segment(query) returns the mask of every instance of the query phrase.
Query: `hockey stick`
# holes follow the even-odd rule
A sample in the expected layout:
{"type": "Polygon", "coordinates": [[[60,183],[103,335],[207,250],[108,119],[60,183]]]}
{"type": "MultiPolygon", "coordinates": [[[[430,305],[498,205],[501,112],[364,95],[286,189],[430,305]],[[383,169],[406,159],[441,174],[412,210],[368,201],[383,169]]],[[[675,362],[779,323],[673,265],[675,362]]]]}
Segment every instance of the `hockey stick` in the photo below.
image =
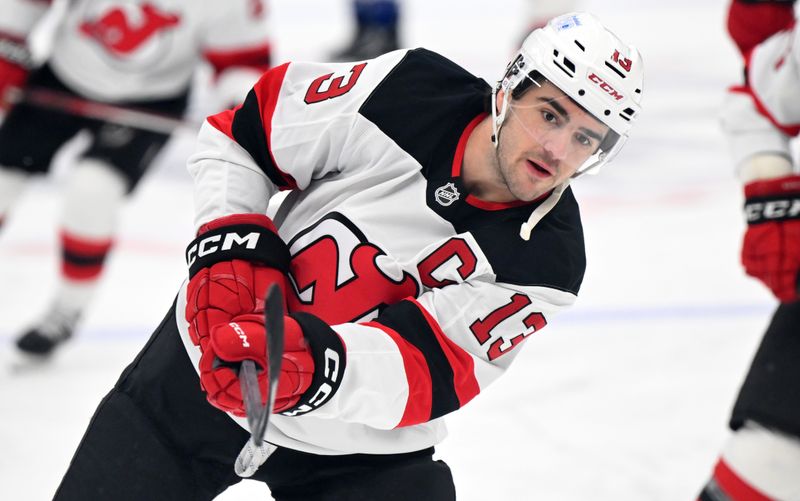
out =
{"type": "Polygon", "coordinates": [[[62,92],[41,88],[26,88],[25,90],[12,93],[10,101],[14,103],[24,103],[42,108],[60,111],[76,116],[95,119],[130,127],[169,135],[177,130],[183,130],[196,134],[199,130],[200,124],[194,124],[177,118],[150,112],[82,99],[62,92]]]}
{"type": "Polygon", "coordinates": [[[250,439],[238,456],[235,465],[236,474],[243,477],[250,477],[266,459],[270,452],[264,444],[264,437],[270,416],[274,407],[284,347],[284,311],[282,294],[279,287],[273,283],[267,294],[264,312],[267,341],[266,345],[268,385],[266,403],[262,405],[262,399],[259,387],[255,362],[247,359],[241,363],[239,377],[247,419],[251,434],[250,439]]]}

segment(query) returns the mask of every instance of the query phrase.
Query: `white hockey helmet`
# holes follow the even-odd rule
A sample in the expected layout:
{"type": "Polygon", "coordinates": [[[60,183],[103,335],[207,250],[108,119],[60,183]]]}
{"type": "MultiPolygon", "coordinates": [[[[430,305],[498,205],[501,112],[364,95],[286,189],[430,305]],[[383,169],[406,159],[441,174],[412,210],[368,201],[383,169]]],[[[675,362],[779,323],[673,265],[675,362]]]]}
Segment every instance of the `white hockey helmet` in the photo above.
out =
{"type": "Polygon", "coordinates": [[[642,96],[643,66],[641,56],[636,48],[623,42],[614,34],[602,25],[596,17],[589,13],[577,12],[554,17],[545,27],[533,31],[524,41],[520,49],[507,67],[505,75],[493,90],[493,141],[497,147],[501,127],[506,117],[513,92],[524,83],[538,85],[541,77],[551,82],[581,107],[611,129],[597,151],[579,167],[573,177],[598,168],[612,159],[626,142],[632,123],[639,115],[642,96]],[[499,90],[505,91],[500,111],[496,105],[496,95],[499,90]]]}

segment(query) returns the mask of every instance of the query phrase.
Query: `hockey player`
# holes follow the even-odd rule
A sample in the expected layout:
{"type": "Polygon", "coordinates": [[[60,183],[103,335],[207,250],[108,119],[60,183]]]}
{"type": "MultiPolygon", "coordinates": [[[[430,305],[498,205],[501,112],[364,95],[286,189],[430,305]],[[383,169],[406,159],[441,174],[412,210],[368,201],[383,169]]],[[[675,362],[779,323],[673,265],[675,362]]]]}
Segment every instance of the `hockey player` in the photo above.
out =
{"type": "Polygon", "coordinates": [[[753,2],[734,0],[729,11],[728,26],[730,34],[745,57],[745,85],[731,89],[725,104],[723,126],[732,148],[733,159],[744,188],[747,227],[740,256],[746,272],[766,285],[780,303],[762,340],[733,408],[730,425],[734,432],[722,452],[711,478],[698,498],[703,501],[752,501],[800,499],[800,374],[800,303],[798,295],[800,272],[800,179],[790,153],[789,141],[800,133],[800,112],[797,97],[800,92],[800,42],[795,24],[792,1],[773,1],[753,2]]]}
{"type": "Polygon", "coordinates": [[[352,8],[355,25],[355,31],[351,40],[348,45],[330,56],[335,61],[355,61],[372,58],[400,48],[398,35],[400,16],[400,10],[399,0],[352,0],[352,8]]]}
{"type": "Polygon", "coordinates": [[[25,353],[41,357],[51,354],[56,346],[70,337],[95,288],[113,242],[118,210],[169,137],[169,130],[148,128],[147,124],[133,125],[59,109],[58,101],[76,102],[81,109],[96,102],[153,114],[153,123],[163,116],[180,119],[184,113],[193,72],[204,58],[217,72],[218,88],[237,94],[237,102],[268,67],[270,52],[262,0],[233,0],[229,2],[208,2],[151,0],[147,2],[77,0],[57,6],[65,9],[56,25],[53,50],[43,66],[33,69],[25,39],[47,10],[50,2],[39,0],[0,0],[0,110],[8,110],[0,131],[0,225],[31,175],[46,173],[57,150],[82,129],[91,131],[91,143],[73,167],[66,182],[60,233],[62,255],[60,284],[50,307],[38,323],[16,340],[18,349],[25,353]],[[56,97],[50,105],[33,104],[24,97],[43,95],[56,97]]]}
{"type": "Polygon", "coordinates": [[[623,145],[640,110],[643,68],[640,54],[584,12],[559,17],[530,35],[494,88],[438,54],[422,49],[396,51],[372,60],[343,64],[287,63],[265,73],[240,106],[207,119],[188,167],[195,180],[197,238],[188,246],[189,280],[147,345],[98,408],[55,496],[57,500],[94,499],[99,492],[109,499],[210,499],[238,480],[233,468],[236,456],[252,454],[236,369],[243,359],[265,365],[264,290],[275,283],[286,293],[285,346],[273,417],[266,433],[268,459],[252,476],[267,483],[276,500],[453,500],[456,494],[448,465],[432,459],[433,447],[446,436],[442,416],[461,408],[508,368],[523,343],[574,302],[584,274],[585,256],[578,205],[568,185],[571,179],[612,159],[623,145]],[[265,215],[268,200],[280,190],[290,191],[272,220],[265,215]]]}

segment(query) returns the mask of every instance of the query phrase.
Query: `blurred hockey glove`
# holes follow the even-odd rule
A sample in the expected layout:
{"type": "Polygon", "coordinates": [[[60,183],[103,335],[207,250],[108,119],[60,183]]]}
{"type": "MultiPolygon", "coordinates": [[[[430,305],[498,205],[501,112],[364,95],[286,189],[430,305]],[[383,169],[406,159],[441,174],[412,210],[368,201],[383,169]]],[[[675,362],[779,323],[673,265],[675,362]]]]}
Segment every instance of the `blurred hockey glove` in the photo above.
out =
{"type": "Polygon", "coordinates": [[[9,110],[13,103],[14,95],[24,84],[27,78],[31,65],[30,54],[23,40],[19,40],[4,36],[0,33],[0,115],[4,114],[9,110]]]}
{"type": "Polygon", "coordinates": [[[275,226],[266,215],[254,214],[235,214],[216,219],[202,226],[196,239],[187,247],[187,262],[189,266],[189,278],[185,316],[189,324],[189,333],[193,343],[205,351],[211,329],[218,324],[227,324],[234,317],[242,314],[264,312],[264,293],[272,283],[279,284],[285,297],[285,274],[288,269],[290,256],[288,248],[278,235],[275,226]]]}
{"type": "Polygon", "coordinates": [[[779,31],[790,28],[794,22],[793,0],[733,0],[728,13],[727,24],[728,31],[731,37],[736,44],[743,56],[747,55],[754,47],[779,31]]]}
{"type": "Polygon", "coordinates": [[[762,281],[781,302],[789,302],[798,300],[798,274],[800,270],[800,176],[792,175],[774,179],[751,182],[745,185],[745,210],[748,226],[744,238],[742,250],[742,260],[746,273],[762,281]]]}
{"type": "MultiPolygon", "coordinates": [[[[274,412],[289,415],[299,415],[315,409],[328,401],[338,388],[345,366],[344,346],[338,335],[326,324],[315,316],[304,313],[284,317],[284,350],[275,403],[274,412]]],[[[221,410],[243,417],[245,413],[238,376],[238,364],[245,360],[252,360],[258,365],[258,379],[262,397],[266,400],[268,383],[266,372],[266,334],[262,315],[248,314],[235,317],[230,322],[212,327],[209,341],[200,360],[200,380],[209,402],[221,410]]]]}

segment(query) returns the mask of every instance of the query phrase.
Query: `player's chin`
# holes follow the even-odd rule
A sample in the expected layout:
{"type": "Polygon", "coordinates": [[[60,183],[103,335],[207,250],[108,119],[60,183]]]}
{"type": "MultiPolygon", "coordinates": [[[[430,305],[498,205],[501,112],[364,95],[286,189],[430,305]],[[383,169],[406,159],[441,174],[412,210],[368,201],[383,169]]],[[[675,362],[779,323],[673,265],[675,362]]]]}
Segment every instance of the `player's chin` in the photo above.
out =
{"type": "Polygon", "coordinates": [[[515,194],[518,199],[522,201],[529,202],[536,200],[546,193],[553,189],[555,178],[545,180],[528,178],[522,186],[517,186],[519,188],[515,194]]]}
{"type": "Polygon", "coordinates": [[[531,185],[523,187],[518,187],[514,190],[512,192],[517,200],[523,202],[531,202],[539,198],[548,191],[550,188],[540,186],[536,185],[531,185]]]}

